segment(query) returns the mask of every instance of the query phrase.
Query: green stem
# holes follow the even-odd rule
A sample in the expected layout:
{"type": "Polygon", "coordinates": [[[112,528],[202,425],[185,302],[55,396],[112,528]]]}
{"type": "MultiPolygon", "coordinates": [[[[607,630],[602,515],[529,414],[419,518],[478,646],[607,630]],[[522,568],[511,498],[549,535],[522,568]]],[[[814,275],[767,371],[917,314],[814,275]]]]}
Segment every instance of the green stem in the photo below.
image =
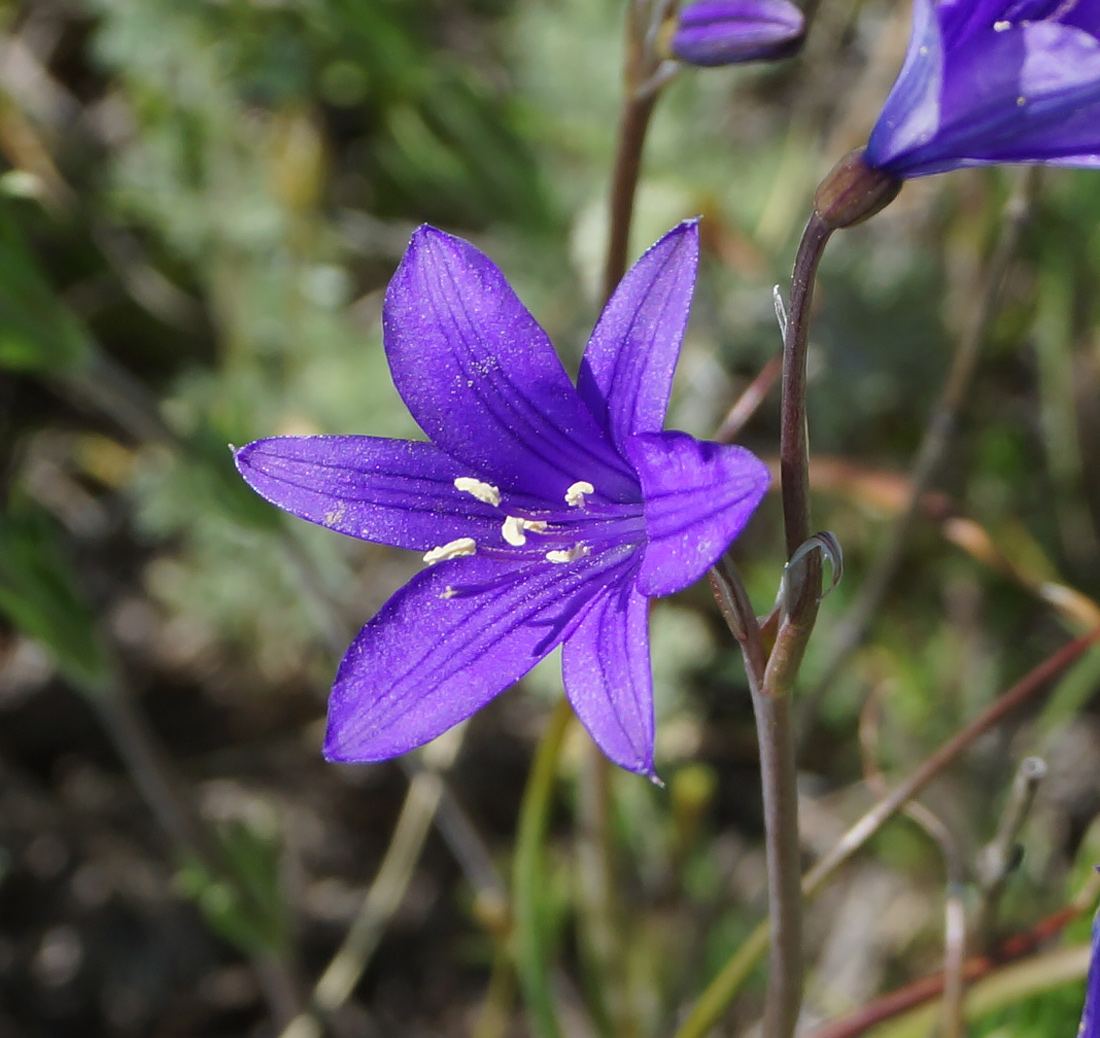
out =
{"type": "Polygon", "coordinates": [[[522,990],[530,1012],[535,1033],[541,1038],[560,1038],[555,1002],[551,988],[548,922],[546,916],[545,845],[554,784],[562,747],[573,713],[568,701],[563,698],[556,706],[538,747],[521,805],[513,872],[513,910],[516,964],[522,990]]]}

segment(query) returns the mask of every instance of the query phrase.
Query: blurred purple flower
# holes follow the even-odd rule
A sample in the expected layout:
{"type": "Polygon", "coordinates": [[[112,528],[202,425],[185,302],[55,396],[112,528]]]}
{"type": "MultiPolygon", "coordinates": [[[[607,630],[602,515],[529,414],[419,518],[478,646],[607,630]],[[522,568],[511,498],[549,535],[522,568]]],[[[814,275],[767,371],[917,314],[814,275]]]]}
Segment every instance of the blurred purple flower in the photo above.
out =
{"type": "Polygon", "coordinates": [[[902,71],[871,134],[865,156],[866,165],[901,178],[916,177],[967,166],[1012,162],[1100,166],[1100,0],[915,0],[913,31],[902,71]]]}
{"type": "Polygon", "coordinates": [[[797,52],[804,36],[804,19],[800,9],[788,0],[699,0],[689,4],[676,16],[669,48],[674,57],[689,64],[708,67],[787,57],[797,52]]]}
{"type": "Polygon", "coordinates": [[[379,761],[419,746],[475,712],[563,642],[563,680],[571,704],[607,757],[628,770],[654,776],[652,683],[648,651],[647,598],[676,592],[697,580],[740,532],[765,492],[769,476],[763,463],[743,449],[698,441],[683,433],[661,431],[693,289],[698,252],[698,227],[688,221],[664,236],[627,274],[596,324],[574,387],[546,336],[493,263],[468,243],[427,226],[418,229],[388,289],[383,312],[384,343],[396,387],[431,443],[352,436],[284,437],[253,442],[236,453],[237,469],[259,494],[293,514],[353,536],[422,552],[429,566],[395,594],[357,636],[339,668],[331,697],[325,754],[337,761],[379,761]]]}
{"type": "Polygon", "coordinates": [[[1092,937],[1092,951],[1087,980],[1085,1001],[1080,1022],[1077,1038],[1100,1038],[1100,914],[1094,919],[1092,937]]]}

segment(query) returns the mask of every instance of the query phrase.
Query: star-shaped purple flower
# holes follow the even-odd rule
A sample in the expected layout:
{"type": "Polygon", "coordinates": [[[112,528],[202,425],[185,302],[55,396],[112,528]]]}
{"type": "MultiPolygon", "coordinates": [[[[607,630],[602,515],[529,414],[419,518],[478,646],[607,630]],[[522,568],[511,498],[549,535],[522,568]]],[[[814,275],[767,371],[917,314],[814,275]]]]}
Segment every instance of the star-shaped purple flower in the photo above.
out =
{"type": "Polygon", "coordinates": [[[967,166],[1015,162],[1094,167],[1100,165],[1100,0],[915,0],[914,23],[906,59],[898,79],[871,134],[864,158],[868,166],[902,178],[916,177],[967,166]]]}
{"type": "Polygon", "coordinates": [[[425,553],[426,568],[403,587],[359,633],[340,665],[331,696],[325,754],[332,761],[384,760],[419,746],[475,712],[563,642],[564,687],[578,716],[609,759],[629,770],[653,776],[654,718],[647,627],[648,598],[681,590],[701,577],[742,529],[768,487],[765,465],[745,449],[699,441],[681,432],[661,432],[677,357],[688,316],[698,255],[698,227],[688,221],[666,235],[627,274],[600,317],[573,385],[545,334],[491,261],[468,243],[427,226],[418,229],[387,291],[383,316],[384,342],[395,385],[431,443],[352,436],[283,437],[257,441],[236,452],[237,468],[255,491],[292,514],[353,536],[425,553]]]}

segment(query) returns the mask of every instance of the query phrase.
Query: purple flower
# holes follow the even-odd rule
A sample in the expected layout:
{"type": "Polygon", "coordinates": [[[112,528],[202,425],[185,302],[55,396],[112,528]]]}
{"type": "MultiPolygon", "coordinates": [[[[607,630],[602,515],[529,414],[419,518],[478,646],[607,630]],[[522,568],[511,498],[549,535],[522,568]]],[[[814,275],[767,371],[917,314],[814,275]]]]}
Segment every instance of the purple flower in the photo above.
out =
{"type": "Polygon", "coordinates": [[[1093,922],[1092,949],[1087,980],[1085,1001],[1080,1022],[1077,1038],[1100,1038],[1100,914],[1093,922]]]}
{"type": "Polygon", "coordinates": [[[701,66],[717,66],[761,60],[774,60],[795,54],[801,45],[804,33],[804,20],[801,10],[788,0],[698,0],[687,5],[676,17],[669,49],[675,57],[690,64],[701,66]]]}
{"type": "Polygon", "coordinates": [[[647,630],[648,598],[678,591],[697,580],[740,532],[765,492],[769,477],[765,465],[744,449],[699,441],[683,433],[661,431],[680,343],[687,322],[698,254],[698,227],[688,221],[667,234],[630,270],[607,305],[590,339],[574,387],[546,336],[493,263],[470,244],[429,227],[419,228],[385,295],[383,340],[396,387],[431,443],[352,436],[284,437],[257,441],[236,452],[237,469],[259,494],[295,515],[350,535],[425,553],[426,568],[395,594],[357,636],[339,667],[331,697],[325,755],[336,761],[379,761],[419,746],[475,712],[563,642],[564,687],[577,714],[608,757],[626,769],[653,776],[653,706],[647,630]]]}
{"type": "Polygon", "coordinates": [[[1100,166],[1100,1],[1091,0],[915,0],[913,31],[902,71],[871,134],[864,158],[869,166],[905,179],[967,166],[1011,162],[1100,166]]]}

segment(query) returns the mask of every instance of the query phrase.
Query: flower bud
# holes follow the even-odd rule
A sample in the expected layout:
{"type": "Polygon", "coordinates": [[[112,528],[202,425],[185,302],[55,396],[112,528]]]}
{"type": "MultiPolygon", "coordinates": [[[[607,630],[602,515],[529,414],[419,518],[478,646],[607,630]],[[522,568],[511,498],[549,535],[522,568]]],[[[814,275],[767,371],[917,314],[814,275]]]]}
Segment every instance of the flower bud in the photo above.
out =
{"type": "Polygon", "coordinates": [[[868,166],[864,160],[864,148],[859,148],[841,159],[820,184],[814,198],[814,210],[828,228],[834,230],[849,227],[864,221],[882,210],[897,196],[903,183],[902,179],[868,166]]]}
{"type": "Polygon", "coordinates": [[[801,48],[805,27],[802,12],[788,0],[698,0],[684,7],[672,21],[667,47],[671,57],[693,65],[709,67],[763,60],[775,60],[793,55],[801,48]]]}

